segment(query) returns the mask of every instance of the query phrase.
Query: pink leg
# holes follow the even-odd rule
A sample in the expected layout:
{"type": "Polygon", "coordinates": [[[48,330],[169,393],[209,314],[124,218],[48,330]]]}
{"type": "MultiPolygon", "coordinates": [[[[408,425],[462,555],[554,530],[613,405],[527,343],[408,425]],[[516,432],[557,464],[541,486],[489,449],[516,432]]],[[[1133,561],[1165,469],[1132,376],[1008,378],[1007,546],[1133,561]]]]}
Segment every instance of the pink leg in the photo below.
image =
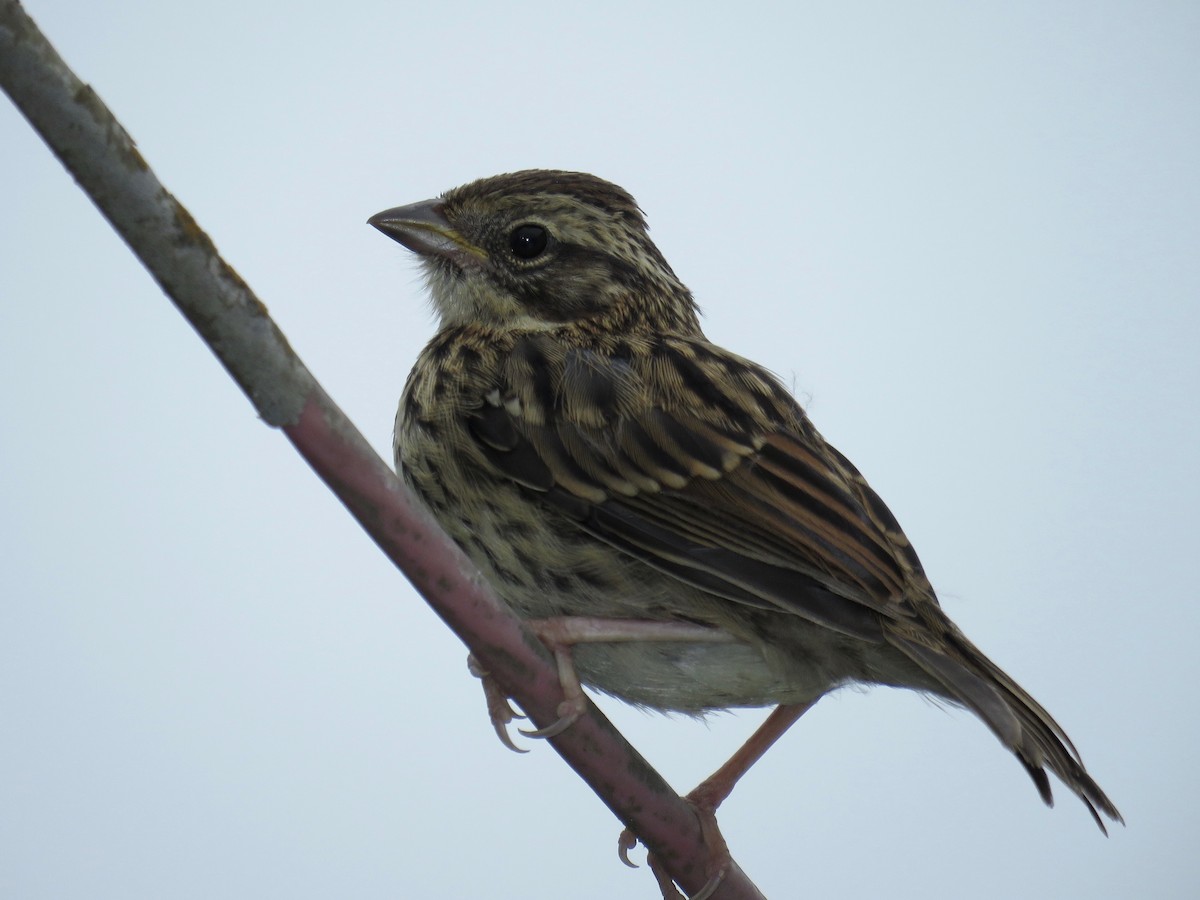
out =
{"type": "MultiPolygon", "coordinates": [[[[737,638],[718,629],[684,623],[602,619],[582,617],[560,617],[526,622],[555,656],[564,697],[558,708],[559,719],[545,728],[519,731],[529,737],[547,738],[562,733],[585,712],[587,702],[573,664],[571,648],[580,643],[612,643],[642,641],[705,643],[733,643],[737,638]]],[[[695,808],[709,853],[711,877],[703,889],[690,900],[706,900],[716,889],[724,878],[730,856],[714,814],[741,778],[785,732],[815,703],[815,698],[808,702],[778,706],[729,760],[685,797],[695,808]]],[[[472,659],[471,672],[483,680],[491,721],[502,741],[511,749],[518,750],[509,737],[506,727],[516,715],[503,692],[472,659]]],[[[658,882],[664,900],[683,900],[669,875],[651,854],[647,861],[658,882]]],[[[619,855],[627,865],[634,866],[627,854],[639,841],[627,828],[619,838],[619,855]]]]}
{"type": "MultiPolygon", "coordinates": [[[[706,886],[690,900],[704,900],[715,890],[724,876],[730,855],[716,822],[715,811],[730,794],[738,781],[793,724],[816,702],[816,698],[803,703],[782,705],[776,708],[745,743],[721,767],[685,797],[696,810],[709,855],[709,869],[712,873],[706,886]]],[[[659,884],[664,900],[675,900],[680,896],[669,876],[658,864],[651,853],[646,859],[659,884]]],[[[624,864],[634,866],[627,854],[637,843],[637,837],[627,829],[619,836],[619,854],[624,864]]]]}
{"type": "Polygon", "coordinates": [[[804,703],[779,705],[747,741],[715,772],[687,795],[687,799],[701,811],[711,815],[729,795],[738,781],[765,753],[817,700],[813,699],[804,703]]]}

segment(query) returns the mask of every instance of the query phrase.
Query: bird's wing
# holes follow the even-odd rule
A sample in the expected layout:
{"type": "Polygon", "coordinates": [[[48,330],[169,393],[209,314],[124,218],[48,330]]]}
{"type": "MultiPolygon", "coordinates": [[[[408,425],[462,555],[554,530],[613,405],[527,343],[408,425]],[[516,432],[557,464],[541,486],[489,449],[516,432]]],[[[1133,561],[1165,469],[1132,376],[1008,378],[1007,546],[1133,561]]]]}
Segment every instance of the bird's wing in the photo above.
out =
{"type": "Polygon", "coordinates": [[[544,334],[518,340],[502,368],[501,384],[482,397],[468,425],[484,456],[496,471],[529,489],[598,538],[683,581],[736,603],[797,615],[847,635],[892,645],[943,686],[942,695],[970,706],[1020,759],[1048,804],[1052,801],[1046,765],[1082,798],[1103,830],[1098,810],[1120,822],[1120,814],[1087,773],[1061,727],[1021,687],[974,647],[941,611],[916,556],[893,517],[855,468],[817,434],[798,405],[770,375],[748,362],[696,339],[654,338],[589,349],[564,348],[544,334]]]}
{"type": "Polygon", "coordinates": [[[790,395],[764,370],[702,341],[661,337],[600,348],[565,348],[543,333],[522,338],[507,358],[500,383],[471,414],[469,429],[490,464],[600,539],[683,581],[738,603],[800,615],[829,628],[869,640],[882,640],[880,617],[905,620],[915,614],[908,597],[914,584],[925,584],[919,562],[888,509],[844,457],[825,444],[790,395]]]}

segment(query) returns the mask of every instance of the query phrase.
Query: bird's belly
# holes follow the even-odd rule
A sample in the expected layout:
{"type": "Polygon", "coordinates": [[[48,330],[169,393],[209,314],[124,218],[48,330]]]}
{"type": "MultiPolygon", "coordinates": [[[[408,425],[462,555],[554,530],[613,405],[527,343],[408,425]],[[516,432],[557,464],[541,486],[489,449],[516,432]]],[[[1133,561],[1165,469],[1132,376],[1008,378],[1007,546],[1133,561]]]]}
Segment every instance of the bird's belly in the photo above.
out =
{"type": "Polygon", "coordinates": [[[824,692],[829,686],[817,679],[807,685],[794,677],[784,678],[769,666],[758,648],[748,643],[633,642],[577,645],[572,656],[583,684],[638,706],[694,714],[731,707],[760,707],[805,700],[824,692]]]}
{"type": "Polygon", "coordinates": [[[696,714],[729,707],[757,707],[811,700],[840,683],[820,653],[778,653],[726,601],[687,585],[598,540],[550,508],[534,508],[517,486],[496,481],[488,486],[488,502],[472,502],[448,487],[479,482],[464,470],[445,472],[442,479],[428,477],[423,448],[409,445],[405,453],[405,475],[443,527],[473,561],[504,603],[523,620],[569,617],[703,624],[737,634],[738,643],[635,641],[579,644],[572,649],[576,669],[583,684],[638,706],[696,714]]]}

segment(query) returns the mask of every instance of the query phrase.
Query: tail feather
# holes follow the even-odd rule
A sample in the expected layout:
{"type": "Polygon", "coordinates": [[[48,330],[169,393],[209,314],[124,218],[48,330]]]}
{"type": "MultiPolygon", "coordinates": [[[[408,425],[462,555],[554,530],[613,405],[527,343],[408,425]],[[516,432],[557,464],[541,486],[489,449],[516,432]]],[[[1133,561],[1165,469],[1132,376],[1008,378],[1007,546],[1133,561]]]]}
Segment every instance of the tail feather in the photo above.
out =
{"type": "Polygon", "coordinates": [[[1118,810],[1086,771],[1079,754],[1067,735],[1048,712],[1010,677],[983,654],[946,619],[943,645],[936,648],[890,630],[887,637],[890,642],[944,687],[948,696],[959,701],[975,712],[1017,757],[1031,777],[1045,804],[1053,807],[1053,796],[1045,768],[1049,769],[1082,800],[1103,833],[1108,834],[1100,813],[1117,822],[1124,821],[1118,810]]]}

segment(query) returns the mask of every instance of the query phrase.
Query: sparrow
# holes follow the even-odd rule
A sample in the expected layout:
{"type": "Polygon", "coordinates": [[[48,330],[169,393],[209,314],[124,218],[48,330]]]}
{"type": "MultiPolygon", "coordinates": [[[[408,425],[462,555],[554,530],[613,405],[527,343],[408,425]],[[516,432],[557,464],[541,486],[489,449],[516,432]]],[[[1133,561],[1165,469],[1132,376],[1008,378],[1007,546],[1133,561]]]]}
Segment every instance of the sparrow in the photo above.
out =
{"type": "MultiPolygon", "coordinates": [[[[1048,770],[1081,799],[1101,829],[1122,816],[1086,770],[1067,734],[1035,699],[969,641],[944,612],[916,553],[892,513],[849,460],[824,440],[789,391],[766,369],[707,340],[693,297],[651,240],[643,213],[628,192],[589,173],[530,169],[478,180],[429,200],[380,212],[368,222],[418,255],[440,326],[408,376],[395,422],[395,462],[402,477],[513,612],[528,622],[556,656],[566,698],[558,723],[526,734],[546,736],[568,728],[584,707],[580,683],[640,707],[693,714],[739,707],[776,707],[748,744],[688,797],[711,813],[755,760],[822,695],[850,684],[904,687],[973,711],[1019,760],[1047,804],[1053,804],[1048,770]]],[[[485,678],[493,722],[504,740],[512,711],[485,678]]]]}

